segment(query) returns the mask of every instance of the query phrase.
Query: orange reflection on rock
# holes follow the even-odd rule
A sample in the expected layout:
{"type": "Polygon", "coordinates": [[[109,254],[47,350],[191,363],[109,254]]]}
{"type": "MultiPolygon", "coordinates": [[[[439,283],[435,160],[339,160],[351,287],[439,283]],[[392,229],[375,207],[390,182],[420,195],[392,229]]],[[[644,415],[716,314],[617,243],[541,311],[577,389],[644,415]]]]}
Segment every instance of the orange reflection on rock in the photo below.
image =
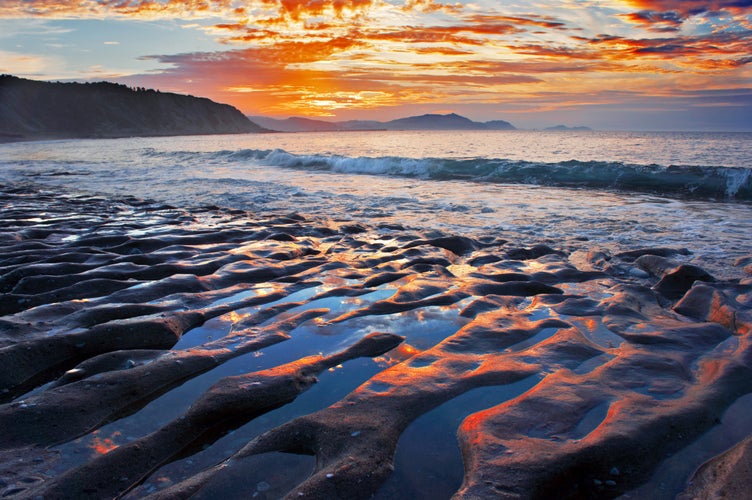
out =
{"type": "Polygon", "coordinates": [[[344,305],[362,306],[365,303],[364,300],[358,297],[346,297],[341,300],[341,304],[344,305]]]}
{"type": "Polygon", "coordinates": [[[251,313],[239,313],[236,311],[231,311],[231,312],[227,314],[227,318],[230,322],[235,323],[242,320],[247,317],[251,316],[251,313]]]}
{"type": "Polygon", "coordinates": [[[401,344],[396,348],[381,356],[372,359],[381,365],[391,366],[402,362],[412,357],[421,352],[421,350],[405,342],[401,344]]]}
{"type": "MultiPolygon", "coordinates": [[[[94,438],[89,446],[97,454],[102,455],[107,453],[120,446],[114,442],[113,438],[119,437],[121,434],[118,430],[111,435],[113,436],[106,438],[101,438],[98,436],[94,437],[94,438]]],[[[98,431],[95,431],[94,434],[98,434],[98,431]]]]}
{"type": "Polygon", "coordinates": [[[257,242],[252,243],[236,247],[228,250],[228,253],[235,255],[243,255],[250,258],[256,258],[257,256],[253,249],[258,249],[259,246],[257,242]]]}
{"type": "Polygon", "coordinates": [[[284,293],[285,287],[282,283],[265,282],[262,286],[255,287],[250,290],[255,294],[256,297],[264,297],[278,293],[284,293]]]}

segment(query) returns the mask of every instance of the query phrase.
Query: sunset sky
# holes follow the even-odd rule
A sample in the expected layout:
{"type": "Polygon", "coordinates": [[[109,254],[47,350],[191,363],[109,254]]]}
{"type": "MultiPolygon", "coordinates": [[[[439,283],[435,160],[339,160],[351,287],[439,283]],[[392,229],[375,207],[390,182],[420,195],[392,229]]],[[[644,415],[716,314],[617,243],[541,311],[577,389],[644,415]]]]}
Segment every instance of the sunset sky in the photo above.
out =
{"type": "Polygon", "coordinates": [[[323,0],[0,0],[0,72],[39,80],[115,81],[132,85],[203,96],[235,105],[247,114],[318,117],[325,119],[393,119],[416,114],[455,112],[479,121],[504,119],[524,129],[564,124],[606,129],[649,130],[752,130],[752,0],[666,0],[560,1],[323,0]]]}

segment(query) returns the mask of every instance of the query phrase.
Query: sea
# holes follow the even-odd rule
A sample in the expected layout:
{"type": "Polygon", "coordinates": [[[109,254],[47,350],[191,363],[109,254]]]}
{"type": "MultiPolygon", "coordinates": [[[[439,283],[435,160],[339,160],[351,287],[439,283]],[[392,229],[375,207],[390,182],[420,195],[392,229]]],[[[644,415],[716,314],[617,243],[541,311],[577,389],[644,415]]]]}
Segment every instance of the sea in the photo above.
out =
{"type": "MultiPolygon", "coordinates": [[[[286,133],[20,142],[0,144],[0,184],[90,192],[110,197],[135,196],[186,208],[210,205],[241,209],[261,214],[298,214],[315,219],[345,221],[427,233],[440,232],[477,238],[498,237],[517,247],[544,243],[554,248],[616,252],[648,247],[686,248],[691,253],[681,258],[705,268],[719,279],[739,279],[745,272],[733,262],[752,253],[752,133],[676,133],[573,131],[373,131],[326,133],[286,133]]],[[[413,492],[403,498],[449,498],[462,482],[462,459],[454,437],[459,423],[470,414],[522,394],[539,381],[535,378],[504,386],[475,389],[418,418],[402,435],[395,459],[395,472],[377,498],[394,498],[389,491],[413,492]]],[[[329,349],[356,326],[346,322],[337,336],[320,335],[314,326],[302,326],[290,341],[229,362],[161,396],[134,415],[108,424],[90,435],[59,446],[61,471],[85,461],[99,436],[117,436],[126,441],[155,430],[183,412],[190,403],[220,377],[263,369],[329,349]]],[[[369,359],[321,375],[319,382],[299,399],[234,431],[205,451],[165,467],[156,478],[142,485],[133,497],[157,491],[160,481],[177,481],[221,461],[264,430],[334,403],[382,369],[369,359]]],[[[630,498],[672,498],[697,464],[728,446],[717,433],[706,436],[704,455],[691,450],[663,466],[645,489],[630,498]]],[[[455,309],[436,309],[419,321],[394,316],[385,321],[414,344],[427,336],[435,344],[464,324],[455,309]]],[[[293,485],[311,472],[313,457],[279,454],[256,464],[259,473],[250,480],[261,494],[276,480],[293,485]]],[[[190,348],[226,332],[228,324],[213,319],[181,339],[176,349],[190,348]]],[[[739,434],[729,442],[736,442],[749,431],[750,396],[723,416],[739,434]]],[[[308,300],[313,291],[305,290],[284,300],[308,300]]],[[[337,299],[316,306],[342,308],[337,299]]]]}
{"type": "Polygon", "coordinates": [[[549,131],[369,131],[328,133],[285,133],[19,142],[0,145],[0,182],[59,186],[110,195],[131,195],[185,207],[212,205],[250,210],[259,213],[288,213],[373,224],[400,224],[407,228],[433,230],[473,237],[501,236],[520,245],[572,241],[587,242],[588,247],[612,252],[643,247],[686,247],[692,254],[691,260],[723,278],[733,275],[733,260],[752,253],[752,133],[549,131]]]}

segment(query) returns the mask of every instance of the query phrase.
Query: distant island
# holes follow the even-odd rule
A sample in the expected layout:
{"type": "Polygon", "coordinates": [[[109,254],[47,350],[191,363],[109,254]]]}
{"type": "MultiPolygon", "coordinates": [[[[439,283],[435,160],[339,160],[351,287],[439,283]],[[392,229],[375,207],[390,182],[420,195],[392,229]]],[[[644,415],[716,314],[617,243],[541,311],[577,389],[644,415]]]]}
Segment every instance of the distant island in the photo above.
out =
{"type": "Polygon", "coordinates": [[[592,129],[586,126],[579,126],[571,127],[564,125],[558,125],[556,126],[548,127],[543,130],[548,131],[591,131],[592,129]]]}
{"type": "Polygon", "coordinates": [[[278,119],[262,116],[248,116],[249,119],[263,127],[271,130],[283,132],[322,132],[368,130],[512,130],[517,130],[511,123],[501,120],[497,120],[486,122],[476,122],[454,113],[449,114],[427,114],[419,116],[413,116],[384,122],[367,120],[357,120],[333,122],[299,117],[293,117],[285,119],[278,119]]]}
{"type": "Polygon", "coordinates": [[[220,104],[208,99],[141,88],[131,88],[125,85],[106,82],[90,83],[72,83],[46,82],[24,79],[9,75],[0,75],[0,141],[67,138],[109,138],[139,136],[157,136],[262,132],[266,130],[252,122],[237,109],[227,104],[220,104]]]}

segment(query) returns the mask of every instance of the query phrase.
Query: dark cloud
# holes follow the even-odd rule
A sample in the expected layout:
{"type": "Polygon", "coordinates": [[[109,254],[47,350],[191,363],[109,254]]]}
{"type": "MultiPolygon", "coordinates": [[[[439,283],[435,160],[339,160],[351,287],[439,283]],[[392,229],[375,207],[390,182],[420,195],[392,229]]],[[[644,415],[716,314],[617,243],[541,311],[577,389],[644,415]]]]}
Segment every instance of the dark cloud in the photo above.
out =
{"type": "Polygon", "coordinates": [[[628,21],[642,26],[651,31],[658,32],[664,32],[679,31],[684,19],[681,14],[675,11],[658,12],[645,10],[638,12],[626,14],[620,16],[628,21]]]}
{"type": "Polygon", "coordinates": [[[627,3],[645,11],[664,13],[670,12],[682,19],[695,15],[724,10],[734,12],[743,12],[752,10],[752,0],[712,0],[708,1],[700,0],[628,0],[627,3]]]}

